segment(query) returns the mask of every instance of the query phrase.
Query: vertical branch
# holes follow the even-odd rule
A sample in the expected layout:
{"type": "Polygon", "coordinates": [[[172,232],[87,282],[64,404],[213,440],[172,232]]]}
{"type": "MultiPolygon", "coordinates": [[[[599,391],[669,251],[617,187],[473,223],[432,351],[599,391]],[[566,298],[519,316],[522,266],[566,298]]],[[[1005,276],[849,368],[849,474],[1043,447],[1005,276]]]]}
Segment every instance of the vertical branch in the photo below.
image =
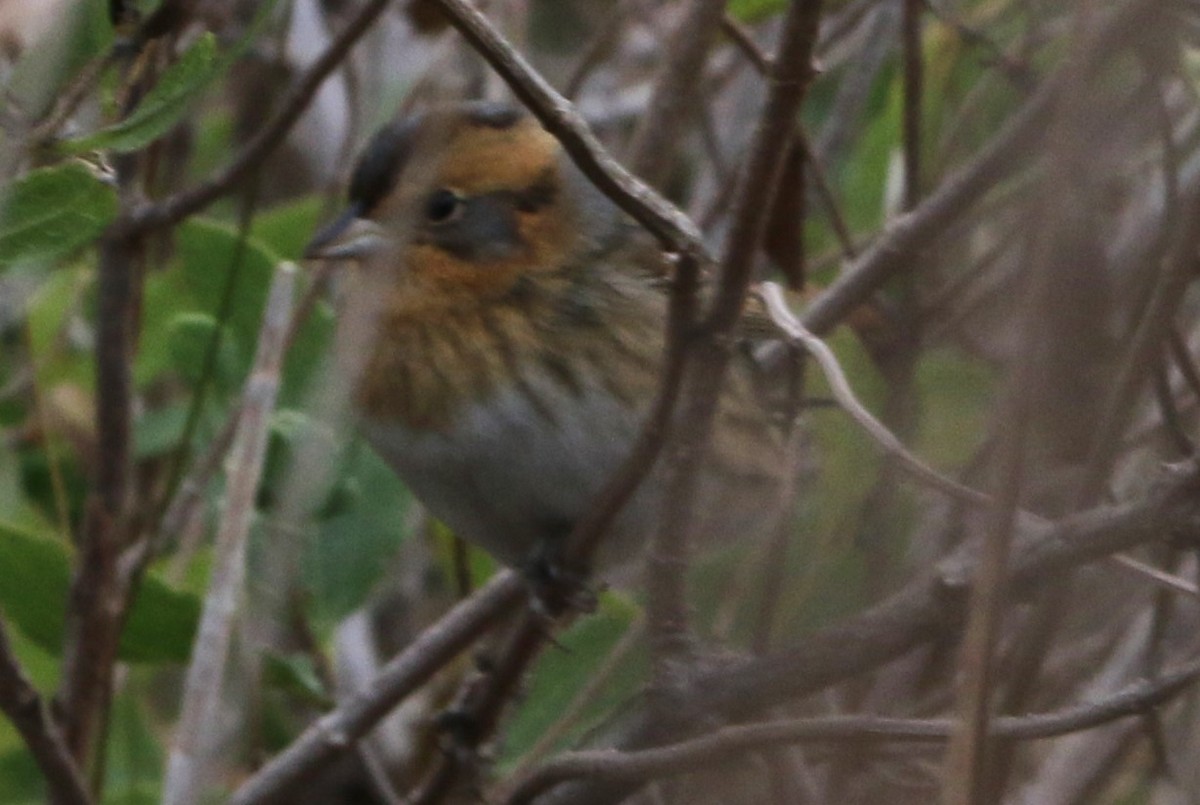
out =
{"type": "Polygon", "coordinates": [[[255,508],[255,501],[265,457],[270,418],[279,386],[285,339],[291,313],[296,267],[286,262],[277,268],[267,301],[257,352],[244,394],[242,414],[230,459],[231,466],[227,483],[227,507],[217,534],[214,566],[184,688],[182,711],[168,765],[163,801],[175,805],[187,805],[200,799],[203,792],[206,743],[212,739],[221,702],[222,682],[231,641],[235,613],[243,587],[245,571],[245,546],[255,508]]]}
{"type": "MultiPolygon", "coordinates": [[[[969,612],[961,649],[959,669],[961,675],[958,702],[960,718],[948,749],[942,796],[943,805],[970,805],[978,801],[983,778],[990,703],[993,646],[1000,622],[1014,522],[1020,493],[1028,419],[1028,383],[1033,380],[1034,361],[1028,358],[1011,381],[1006,403],[997,417],[1002,424],[1001,451],[996,464],[1000,482],[994,510],[989,514],[982,536],[983,544],[971,591],[969,612]]],[[[1030,312],[1040,309],[1040,304],[1030,303],[1030,312]]]]}
{"type": "Polygon", "coordinates": [[[97,462],[75,574],[70,588],[65,634],[63,679],[59,700],[67,741],[77,762],[86,768],[107,712],[118,643],[126,608],[119,570],[119,556],[126,540],[131,459],[132,354],[136,264],[140,256],[137,242],[112,231],[101,241],[97,290],[96,389],[97,462]]]}
{"type": "Polygon", "coordinates": [[[668,180],[675,165],[681,133],[696,112],[700,82],[696,79],[703,73],[707,52],[724,19],[725,0],[694,0],[673,32],[665,49],[666,56],[645,113],[633,137],[628,162],[633,172],[642,177],[652,186],[660,187],[668,180]]]}
{"type": "MultiPolygon", "coordinates": [[[[959,725],[948,749],[942,795],[944,805],[972,805],[989,797],[991,750],[986,737],[990,718],[993,647],[1000,623],[1013,521],[1027,464],[1036,471],[1045,457],[1033,451],[1034,436],[1047,432],[1050,421],[1061,431],[1066,417],[1086,418],[1063,392],[1061,370],[1067,360],[1080,360],[1079,354],[1065,355],[1065,350],[1079,346],[1070,329],[1060,313],[1080,306],[1078,280],[1095,271],[1088,217],[1071,203],[1094,169],[1079,153],[1076,136],[1088,126],[1086,90],[1093,49],[1097,45],[1089,0],[1083,0],[1075,13],[1075,29],[1064,69],[1066,89],[1046,138],[1046,171],[1030,216],[1037,227],[1030,245],[1023,282],[1022,338],[1005,400],[995,415],[1001,439],[996,466],[999,483],[996,506],[985,524],[981,559],[975,578],[960,659],[959,725]]],[[[1036,673],[1070,586],[1063,581],[1047,593],[1052,605],[1042,607],[1044,616],[1036,622],[1032,666],[1022,665],[1017,686],[1036,673]]]]}
{"type": "Polygon", "coordinates": [[[902,0],[904,4],[902,23],[902,50],[904,82],[903,130],[904,178],[903,207],[907,211],[915,207],[919,201],[920,187],[921,115],[923,88],[923,64],[921,44],[921,13],[924,5],[923,0],[902,0]]]}
{"type": "MultiPolygon", "coordinates": [[[[888,312],[887,327],[867,340],[871,355],[887,384],[882,420],[888,428],[907,441],[917,428],[919,415],[915,374],[921,346],[921,322],[918,307],[917,277],[915,272],[907,272],[892,283],[888,297],[892,303],[883,308],[888,312]]],[[[903,82],[902,136],[903,167],[901,205],[903,212],[910,212],[920,203],[921,119],[923,100],[923,62],[921,44],[921,16],[924,0],[899,0],[903,4],[900,27],[903,82]]],[[[869,584],[876,590],[887,587],[892,566],[888,548],[896,541],[897,464],[889,459],[883,463],[863,506],[863,517],[857,540],[866,555],[869,584]]],[[[897,256],[905,262],[917,263],[923,255],[917,250],[897,256]]]]}
{"type": "Polygon", "coordinates": [[[729,357],[727,338],[737,321],[752,277],[755,257],[762,239],[797,115],[813,73],[811,59],[817,36],[821,5],[820,0],[794,0],[786,13],[771,78],[771,89],[753,139],[753,146],[738,186],[735,209],[723,257],[716,299],[701,325],[701,334],[688,349],[680,414],[665,461],[663,517],[646,567],[653,576],[649,591],[648,626],[657,682],[665,684],[681,648],[687,646],[687,627],[684,571],[688,565],[690,517],[699,484],[695,469],[707,450],[718,398],[729,357]]]}

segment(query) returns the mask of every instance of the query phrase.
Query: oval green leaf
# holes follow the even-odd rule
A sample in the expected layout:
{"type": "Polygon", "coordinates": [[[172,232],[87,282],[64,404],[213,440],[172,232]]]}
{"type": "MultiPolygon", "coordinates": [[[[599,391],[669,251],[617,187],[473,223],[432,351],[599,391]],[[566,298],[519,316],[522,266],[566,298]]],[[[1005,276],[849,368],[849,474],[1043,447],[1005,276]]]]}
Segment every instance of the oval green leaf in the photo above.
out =
{"type": "Polygon", "coordinates": [[[116,190],[101,181],[84,165],[73,162],[32,171],[14,184],[0,203],[0,270],[17,263],[54,261],[65,257],[94,240],[114,218],[117,212],[116,190]]]}

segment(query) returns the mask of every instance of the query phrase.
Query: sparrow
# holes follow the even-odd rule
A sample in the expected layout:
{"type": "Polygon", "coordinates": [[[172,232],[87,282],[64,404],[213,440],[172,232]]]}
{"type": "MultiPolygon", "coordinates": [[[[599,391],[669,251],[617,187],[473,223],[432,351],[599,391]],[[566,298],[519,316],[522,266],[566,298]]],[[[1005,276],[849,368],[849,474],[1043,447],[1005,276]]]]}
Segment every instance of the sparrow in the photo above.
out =
{"type": "MultiPolygon", "coordinates": [[[[672,264],[654,239],[584,178],[552,135],[517,106],[464,101],[385,125],[366,146],[351,177],[346,210],[312,239],[306,257],[348,262],[340,323],[371,321],[355,348],[362,368],[352,382],[353,403],[363,435],[433,515],[464,539],[509,565],[523,567],[534,557],[552,556],[628,454],[651,407],[663,371],[666,317],[672,264]]],[[[720,397],[710,450],[700,467],[696,536],[711,546],[742,541],[770,527],[787,470],[785,429],[774,396],[765,390],[755,339],[773,327],[746,326],[720,397]]],[[[649,474],[602,540],[594,566],[612,566],[636,555],[657,528],[662,491],[661,466],[649,474]]]]}

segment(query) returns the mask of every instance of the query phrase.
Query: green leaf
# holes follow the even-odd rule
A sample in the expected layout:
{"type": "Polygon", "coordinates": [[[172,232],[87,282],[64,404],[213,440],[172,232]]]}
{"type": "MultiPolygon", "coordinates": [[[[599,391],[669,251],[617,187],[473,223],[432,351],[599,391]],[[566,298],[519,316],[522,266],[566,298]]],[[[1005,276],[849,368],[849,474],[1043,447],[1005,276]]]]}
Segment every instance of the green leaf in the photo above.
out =
{"type": "Polygon", "coordinates": [[[181,402],[172,404],[160,409],[147,411],[137,418],[134,427],[134,437],[135,455],[140,459],[161,455],[177,447],[183,435],[189,409],[186,403],[181,402]]]}
{"type": "Polygon", "coordinates": [[[69,153],[78,153],[92,150],[107,149],[123,153],[136,150],[157,139],[170,130],[183,116],[191,105],[228,66],[228,60],[218,58],[216,37],[210,32],[203,35],[170,67],[131,114],[120,122],[78,139],[64,142],[60,145],[69,153]]]}
{"type": "MultiPolygon", "coordinates": [[[[607,593],[601,596],[598,611],[576,623],[556,640],[556,645],[542,655],[531,673],[526,694],[513,716],[504,743],[504,752],[498,764],[502,769],[516,761],[538,741],[569,707],[581,689],[593,679],[598,668],[606,662],[617,643],[633,624],[637,609],[617,594],[607,593]]],[[[596,722],[633,695],[644,680],[647,662],[643,652],[639,648],[619,658],[609,680],[588,704],[558,748],[568,745],[595,726],[596,722]]]]}
{"type": "Polygon", "coordinates": [[[237,270],[229,320],[221,323],[232,328],[240,344],[256,344],[267,291],[278,256],[252,237],[240,244],[237,231],[231,227],[211,221],[198,219],[186,222],[178,228],[176,242],[183,269],[182,283],[198,304],[199,310],[218,320],[230,270],[237,270]]]}
{"type": "Polygon", "coordinates": [[[788,5],[787,0],[733,0],[729,4],[728,9],[730,14],[737,19],[744,22],[754,22],[781,11],[788,5]]]}
{"type": "Polygon", "coordinates": [[[251,231],[255,238],[286,259],[300,260],[305,247],[315,232],[325,206],[325,200],[314,194],[288,203],[276,206],[255,216],[251,231]]]}
{"type": "MultiPolygon", "coordinates": [[[[166,335],[172,362],[176,370],[190,382],[198,382],[203,371],[212,339],[216,335],[219,328],[215,320],[207,313],[185,313],[177,316],[168,327],[166,335]]],[[[214,370],[217,387],[226,390],[235,386],[247,358],[226,328],[220,341],[214,370]]]]}
{"type": "Polygon", "coordinates": [[[22,262],[49,262],[66,257],[96,238],[113,219],[118,211],[115,190],[101,181],[85,166],[76,162],[32,171],[14,184],[0,207],[0,269],[22,262]]]}
{"type": "MultiPolygon", "coordinates": [[[[71,564],[67,549],[57,541],[40,537],[5,524],[0,524],[0,566],[5,570],[0,576],[0,610],[36,644],[53,653],[61,652],[64,629],[64,619],[71,564]]],[[[186,660],[189,655],[200,612],[199,598],[172,589],[153,575],[148,575],[143,581],[135,599],[119,647],[119,658],[132,662],[165,662],[186,660]]]]}
{"type": "Polygon", "coordinates": [[[916,382],[919,395],[919,409],[923,412],[922,425],[916,447],[919,454],[935,466],[946,468],[961,467],[975,454],[988,430],[989,417],[995,401],[996,387],[994,372],[983,363],[955,350],[943,348],[928,351],[922,355],[916,369],[916,382]]]}
{"type": "MultiPolygon", "coordinates": [[[[36,805],[47,802],[46,796],[44,778],[32,755],[22,745],[0,755],[0,801],[8,805],[36,805]]],[[[0,719],[0,729],[6,730],[11,729],[5,720],[0,719]]]]}
{"type": "Polygon", "coordinates": [[[314,620],[322,628],[333,626],[348,613],[361,605],[394,560],[396,552],[408,533],[405,524],[409,495],[392,470],[362,442],[356,442],[345,458],[343,467],[337,474],[338,482],[322,501],[314,501],[316,507],[329,516],[320,521],[304,558],[305,579],[311,592],[314,620]]]}
{"type": "Polygon", "coordinates": [[[302,656],[283,656],[269,652],[265,657],[264,680],[269,687],[282,691],[299,700],[322,709],[333,707],[334,701],[318,676],[312,660],[302,656]]]}
{"type": "Polygon", "coordinates": [[[161,780],[164,748],[161,736],[155,731],[153,711],[149,704],[160,681],[146,672],[139,672],[135,669],[128,677],[120,692],[113,700],[108,737],[105,747],[104,805],[155,803],[161,802],[161,780]]]}

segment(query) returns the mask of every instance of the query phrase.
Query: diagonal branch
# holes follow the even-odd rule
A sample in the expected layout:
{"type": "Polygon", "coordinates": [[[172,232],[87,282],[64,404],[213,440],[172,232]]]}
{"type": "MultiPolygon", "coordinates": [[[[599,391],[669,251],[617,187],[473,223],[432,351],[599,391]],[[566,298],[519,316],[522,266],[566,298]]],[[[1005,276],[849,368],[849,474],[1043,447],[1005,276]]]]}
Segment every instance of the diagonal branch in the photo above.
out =
{"type": "Polygon", "coordinates": [[[583,173],[619,206],[656,236],[668,249],[689,254],[705,262],[711,262],[701,236],[692,221],[677,208],[635,177],[606,152],[581,116],[567,99],[553,89],[498,32],[475,6],[467,0],[437,0],[452,24],[502,78],[549,132],[555,136],[583,173]]]}
{"type": "Polygon", "coordinates": [[[367,688],[354,695],[313,724],[284,751],[274,758],[241,785],[230,799],[231,805],[250,805],[278,800],[298,783],[332,763],[408,695],[429,679],[435,672],[468,647],[503,614],[519,604],[526,592],[521,579],[513,570],[498,575],[424,631],[398,655],[388,662],[367,688]]]}
{"type": "Polygon", "coordinates": [[[79,768],[76,764],[58,726],[51,717],[45,702],[25,674],[11,646],[4,622],[0,621],[0,709],[18,731],[43,774],[52,800],[57,805],[89,805],[92,801],[79,768]]]}
{"type": "Polygon", "coordinates": [[[197,186],[136,209],[117,222],[117,228],[131,234],[146,232],[176,223],[199,211],[229,192],[236,183],[262,162],[282,141],[307,108],[321,85],[342,63],[352,48],[389,4],[389,0],[369,0],[317,60],[308,69],[285,97],[278,110],[246,144],[232,162],[212,178],[197,186]]]}

